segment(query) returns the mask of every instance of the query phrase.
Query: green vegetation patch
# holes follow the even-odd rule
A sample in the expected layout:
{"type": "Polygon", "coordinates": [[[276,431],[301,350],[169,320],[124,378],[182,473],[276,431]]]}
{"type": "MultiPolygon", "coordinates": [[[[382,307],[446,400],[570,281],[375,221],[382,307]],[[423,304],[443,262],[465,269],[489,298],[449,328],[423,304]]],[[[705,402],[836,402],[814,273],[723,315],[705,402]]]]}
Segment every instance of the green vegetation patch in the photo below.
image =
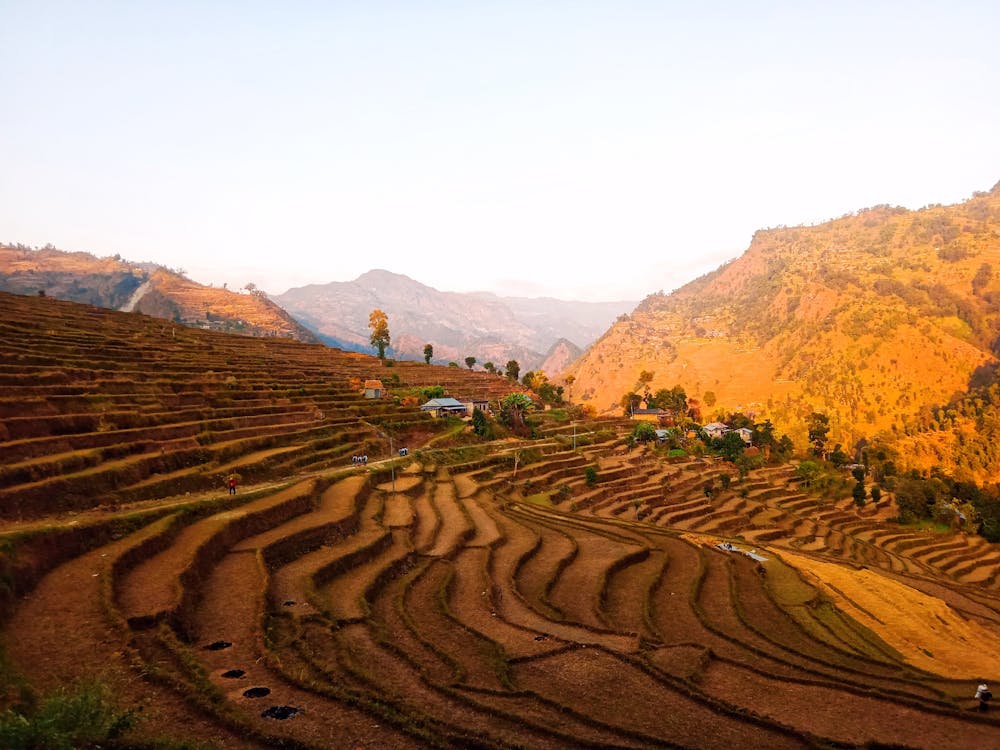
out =
{"type": "Polygon", "coordinates": [[[91,680],[59,688],[36,705],[20,705],[7,709],[0,717],[0,746],[9,750],[72,750],[83,747],[108,747],[103,743],[113,742],[135,725],[137,718],[136,709],[123,709],[110,687],[101,681],[91,680]]]}
{"type": "Polygon", "coordinates": [[[554,505],[551,498],[553,493],[549,492],[541,492],[525,497],[526,502],[545,507],[553,507],[554,505]]]}
{"type": "Polygon", "coordinates": [[[801,605],[815,600],[818,594],[817,590],[802,579],[797,570],[775,557],[771,557],[766,564],[767,577],[766,575],[767,587],[778,606],[787,607],[801,605]]]}

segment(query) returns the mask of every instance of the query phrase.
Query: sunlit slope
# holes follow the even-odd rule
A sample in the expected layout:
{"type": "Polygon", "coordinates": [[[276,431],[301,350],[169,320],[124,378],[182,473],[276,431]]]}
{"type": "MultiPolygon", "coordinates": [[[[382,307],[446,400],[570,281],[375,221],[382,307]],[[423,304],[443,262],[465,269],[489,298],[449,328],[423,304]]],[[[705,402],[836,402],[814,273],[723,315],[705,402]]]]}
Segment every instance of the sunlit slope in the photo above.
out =
{"type": "Polygon", "coordinates": [[[957,392],[965,392],[978,369],[997,362],[993,349],[1000,327],[1000,195],[999,187],[956,206],[933,206],[917,211],[878,206],[813,227],[780,228],[759,231],[742,257],[668,295],[654,294],[621,320],[563,374],[576,376],[574,393],[602,410],[615,408],[624,393],[635,388],[641,370],[655,372],[653,388],[680,385],[700,403],[704,414],[740,409],[770,418],[800,440],[805,437],[803,418],[814,410],[829,414],[836,439],[849,444],[864,436],[900,434],[906,421],[926,406],[947,402],[957,392]]]}

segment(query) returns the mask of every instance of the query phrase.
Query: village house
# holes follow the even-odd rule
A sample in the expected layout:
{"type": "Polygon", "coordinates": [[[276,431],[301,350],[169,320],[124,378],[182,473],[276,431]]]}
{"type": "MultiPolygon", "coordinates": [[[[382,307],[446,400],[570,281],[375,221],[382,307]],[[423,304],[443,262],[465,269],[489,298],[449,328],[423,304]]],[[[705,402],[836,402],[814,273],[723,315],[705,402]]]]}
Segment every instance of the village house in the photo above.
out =
{"type": "Polygon", "coordinates": [[[639,421],[644,421],[659,424],[664,422],[672,416],[671,412],[658,408],[637,408],[632,411],[631,419],[639,421]]]}
{"type": "Polygon", "coordinates": [[[377,379],[365,380],[364,387],[364,397],[370,399],[380,399],[385,397],[388,395],[388,391],[383,385],[381,381],[377,379]]]}
{"type": "Polygon", "coordinates": [[[442,397],[431,399],[421,406],[421,411],[431,412],[435,417],[452,416],[467,416],[471,411],[470,407],[466,404],[451,397],[442,397]]]}
{"type": "Polygon", "coordinates": [[[489,401],[485,399],[462,399],[460,402],[466,405],[468,414],[471,416],[474,410],[478,409],[486,414],[493,413],[489,407],[489,401]]]}
{"type": "Polygon", "coordinates": [[[729,427],[723,423],[719,422],[714,422],[707,424],[702,428],[707,435],[711,438],[720,438],[730,431],[729,427]]]}
{"type": "Polygon", "coordinates": [[[735,430],[739,435],[742,439],[744,443],[748,446],[752,444],[752,430],[746,427],[742,427],[735,430]]]}

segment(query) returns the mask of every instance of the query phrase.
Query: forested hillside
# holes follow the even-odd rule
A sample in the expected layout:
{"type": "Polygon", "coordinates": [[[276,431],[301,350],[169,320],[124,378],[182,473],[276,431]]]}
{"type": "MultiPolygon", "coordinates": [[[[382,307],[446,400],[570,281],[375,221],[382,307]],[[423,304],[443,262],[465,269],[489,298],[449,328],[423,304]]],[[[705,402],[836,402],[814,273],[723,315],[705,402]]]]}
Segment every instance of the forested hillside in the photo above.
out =
{"type": "Polygon", "coordinates": [[[743,256],[670,294],[651,294],[630,316],[624,316],[565,374],[576,376],[575,391],[601,411],[617,409],[622,394],[634,388],[642,371],[654,372],[653,390],[678,384],[702,403],[705,414],[738,410],[769,418],[804,445],[806,417],[816,410],[830,416],[831,436],[847,447],[866,437],[898,442],[903,460],[926,464],[932,458],[971,471],[981,479],[994,474],[985,449],[955,451],[988,426],[956,420],[963,407],[945,407],[945,421],[932,410],[992,381],[1000,318],[1000,185],[955,206],[933,205],[917,211],[878,205],[817,226],[787,227],[758,231],[743,256]]]}

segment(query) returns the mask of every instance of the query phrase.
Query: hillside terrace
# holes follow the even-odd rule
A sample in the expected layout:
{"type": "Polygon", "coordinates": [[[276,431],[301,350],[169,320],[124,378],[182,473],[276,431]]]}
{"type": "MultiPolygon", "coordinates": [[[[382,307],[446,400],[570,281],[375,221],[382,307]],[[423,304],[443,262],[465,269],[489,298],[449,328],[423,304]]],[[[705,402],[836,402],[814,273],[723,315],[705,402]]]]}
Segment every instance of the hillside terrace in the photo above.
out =
{"type": "Polygon", "coordinates": [[[1000,631],[999,557],[993,545],[959,533],[933,534],[888,523],[889,506],[865,509],[802,491],[790,465],[769,466],[723,484],[735,467],[711,456],[670,458],[654,445],[626,450],[629,420],[560,421],[555,414],[540,414],[535,438],[476,443],[452,439],[449,423],[362,393],[350,380],[377,377],[392,388],[440,384],[456,395],[500,398],[512,385],[494,376],[404,362],[383,369],[375,358],[275,339],[259,340],[190,330],[148,318],[36,299],[1,296],[0,376],[4,377],[1,491],[4,592],[0,641],[13,670],[39,692],[102,673],[147,714],[138,738],[168,736],[225,747],[698,748],[994,747],[1000,744],[1000,719],[972,710],[970,684],[1000,675],[1000,656],[988,640],[1000,631]],[[413,448],[410,456],[358,467],[350,455],[386,456],[386,429],[413,448]],[[888,626],[918,628],[920,649],[896,639],[888,626]],[[237,495],[228,496],[221,481],[234,470],[243,477],[237,495]],[[891,594],[873,604],[862,584],[873,580],[891,594]]]}

